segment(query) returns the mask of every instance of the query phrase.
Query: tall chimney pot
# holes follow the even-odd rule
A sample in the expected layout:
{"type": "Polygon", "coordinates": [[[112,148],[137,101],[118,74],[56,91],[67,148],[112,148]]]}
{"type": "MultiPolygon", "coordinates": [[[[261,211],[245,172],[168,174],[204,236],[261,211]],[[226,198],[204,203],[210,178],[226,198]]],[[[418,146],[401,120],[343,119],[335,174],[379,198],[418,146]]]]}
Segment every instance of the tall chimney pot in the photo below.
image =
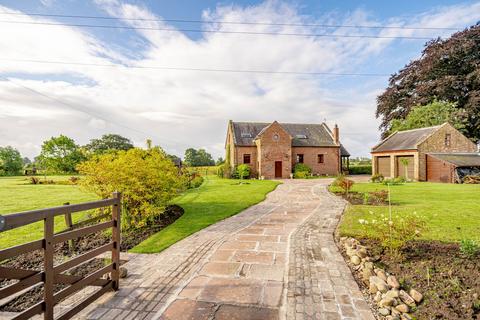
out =
{"type": "Polygon", "coordinates": [[[333,134],[334,142],[338,145],[340,144],[339,133],[339,129],[337,124],[335,124],[333,130],[333,134]]]}

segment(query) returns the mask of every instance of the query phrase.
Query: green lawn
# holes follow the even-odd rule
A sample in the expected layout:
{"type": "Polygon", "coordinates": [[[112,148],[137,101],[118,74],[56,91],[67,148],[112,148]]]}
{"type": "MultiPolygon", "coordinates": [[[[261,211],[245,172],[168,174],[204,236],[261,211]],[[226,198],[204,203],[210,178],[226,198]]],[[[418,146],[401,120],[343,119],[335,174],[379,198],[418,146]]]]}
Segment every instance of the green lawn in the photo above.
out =
{"type": "Polygon", "coordinates": [[[183,195],[174,200],[173,203],[180,205],[185,209],[184,215],[172,224],[133,248],[131,252],[144,253],[153,253],[162,251],[176,242],[210,225],[233,215],[265,199],[266,194],[275,189],[279,182],[271,181],[249,180],[245,182],[248,184],[238,184],[239,180],[220,179],[212,176],[209,176],[201,187],[194,189],[188,191],[183,195]]]}
{"type": "MultiPolygon", "coordinates": [[[[480,241],[480,185],[456,184],[446,184],[422,182],[418,183],[408,183],[403,185],[391,186],[392,209],[394,213],[411,212],[415,211],[426,218],[428,225],[428,230],[423,233],[421,238],[427,240],[437,240],[445,242],[452,242],[467,238],[480,241]]],[[[389,207],[383,206],[354,205],[349,207],[342,220],[340,227],[341,234],[347,236],[362,236],[362,227],[358,221],[360,219],[372,219],[371,211],[376,215],[387,214],[389,207]]],[[[362,192],[386,189],[385,185],[370,183],[356,183],[352,190],[362,192]]]]}
{"type": "MultiPolygon", "coordinates": [[[[35,185],[29,184],[25,177],[0,177],[0,214],[6,214],[30,210],[39,209],[62,205],[63,203],[70,202],[71,204],[91,201],[98,198],[94,195],[80,191],[79,187],[74,185],[35,185]]],[[[27,226],[0,233],[0,249],[39,239],[43,237],[43,231],[42,222],[27,225],[27,226]]],[[[55,220],[55,227],[57,231],[65,228],[64,217],[59,215],[55,220]]],[[[68,180],[69,176],[47,176],[47,180],[68,180]]],[[[83,219],[87,213],[81,212],[73,215],[74,222],[83,219]]],[[[43,179],[43,177],[38,178],[43,179]]]]}

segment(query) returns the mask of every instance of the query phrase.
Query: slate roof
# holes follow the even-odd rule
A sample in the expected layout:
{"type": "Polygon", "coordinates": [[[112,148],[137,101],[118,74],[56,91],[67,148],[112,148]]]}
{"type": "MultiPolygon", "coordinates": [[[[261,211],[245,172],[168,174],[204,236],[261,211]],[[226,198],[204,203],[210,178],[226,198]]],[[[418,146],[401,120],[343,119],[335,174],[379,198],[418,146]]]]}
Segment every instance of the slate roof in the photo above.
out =
{"type": "Polygon", "coordinates": [[[453,164],[459,167],[480,167],[480,153],[429,153],[429,155],[439,159],[453,164]]]}
{"type": "MultiPolygon", "coordinates": [[[[324,123],[320,124],[309,124],[287,123],[279,123],[292,137],[292,146],[297,147],[322,147],[337,146],[335,143],[329,128],[324,123]],[[307,139],[296,138],[302,135],[306,135],[307,139]]],[[[234,143],[238,146],[255,146],[254,140],[270,123],[244,122],[232,122],[234,134],[234,143]]],[[[344,147],[343,149],[348,155],[348,152],[344,147]]]]}
{"type": "Polygon", "coordinates": [[[388,137],[374,147],[373,146],[372,152],[394,151],[401,150],[411,150],[417,149],[418,144],[439,129],[442,125],[430,127],[403,131],[398,131],[388,137]]]}

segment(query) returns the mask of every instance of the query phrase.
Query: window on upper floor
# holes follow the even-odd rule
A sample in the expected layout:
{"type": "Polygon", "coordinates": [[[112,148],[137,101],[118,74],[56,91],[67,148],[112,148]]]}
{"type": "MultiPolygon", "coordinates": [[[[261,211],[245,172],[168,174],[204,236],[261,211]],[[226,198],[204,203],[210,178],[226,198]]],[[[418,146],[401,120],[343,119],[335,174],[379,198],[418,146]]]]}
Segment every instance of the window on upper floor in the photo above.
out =
{"type": "Polygon", "coordinates": [[[446,147],[449,147],[451,144],[451,134],[447,133],[446,135],[445,133],[445,141],[444,143],[446,147]]]}
{"type": "Polygon", "coordinates": [[[321,164],[322,163],[324,163],[324,154],[318,154],[317,157],[318,162],[317,160],[317,162],[321,164]]]}
{"type": "Polygon", "coordinates": [[[246,164],[250,164],[251,162],[251,155],[249,154],[244,154],[243,157],[243,163],[246,164]]]}
{"type": "Polygon", "coordinates": [[[296,162],[299,163],[304,163],[304,155],[302,154],[297,154],[296,158],[296,162]]]}

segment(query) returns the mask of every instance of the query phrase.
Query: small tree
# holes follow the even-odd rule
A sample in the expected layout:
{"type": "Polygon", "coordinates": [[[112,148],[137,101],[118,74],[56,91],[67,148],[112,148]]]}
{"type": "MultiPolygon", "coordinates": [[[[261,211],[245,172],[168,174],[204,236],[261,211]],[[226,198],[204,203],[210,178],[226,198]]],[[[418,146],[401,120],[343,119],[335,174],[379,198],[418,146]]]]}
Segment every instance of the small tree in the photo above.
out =
{"type": "Polygon", "coordinates": [[[89,144],[86,145],[85,148],[88,152],[95,154],[102,154],[113,150],[115,151],[124,150],[128,150],[134,147],[132,143],[129,139],[124,137],[117,134],[104,134],[101,138],[97,139],[91,139],[89,144]]]}
{"type": "Polygon", "coordinates": [[[21,156],[19,151],[14,148],[10,146],[0,147],[0,175],[15,175],[19,174],[23,167],[23,160],[21,156]]]}
{"type": "Polygon", "coordinates": [[[250,167],[246,164],[242,164],[237,167],[237,174],[242,181],[245,178],[249,178],[250,176],[250,167]]]}
{"type": "Polygon", "coordinates": [[[405,173],[405,179],[408,180],[408,171],[409,159],[405,158],[403,158],[402,157],[401,162],[404,167],[405,173]]]}
{"type": "Polygon", "coordinates": [[[60,136],[52,138],[43,142],[41,152],[38,158],[43,167],[50,171],[62,173],[71,173],[76,171],[76,166],[85,159],[79,147],[74,140],[64,135],[60,135],[60,136]]]}
{"type": "Polygon", "coordinates": [[[78,167],[79,172],[87,177],[80,179],[80,185],[85,189],[95,193],[103,198],[108,198],[114,190],[122,192],[125,218],[127,226],[142,226],[150,222],[161,213],[164,207],[180,192],[186,188],[188,182],[185,176],[181,174],[163,150],[158,147],[154,147],[148,150],[136,148],[116,153],[109,153],[94,157],[90,160],[82,163],[78,167]]]}

